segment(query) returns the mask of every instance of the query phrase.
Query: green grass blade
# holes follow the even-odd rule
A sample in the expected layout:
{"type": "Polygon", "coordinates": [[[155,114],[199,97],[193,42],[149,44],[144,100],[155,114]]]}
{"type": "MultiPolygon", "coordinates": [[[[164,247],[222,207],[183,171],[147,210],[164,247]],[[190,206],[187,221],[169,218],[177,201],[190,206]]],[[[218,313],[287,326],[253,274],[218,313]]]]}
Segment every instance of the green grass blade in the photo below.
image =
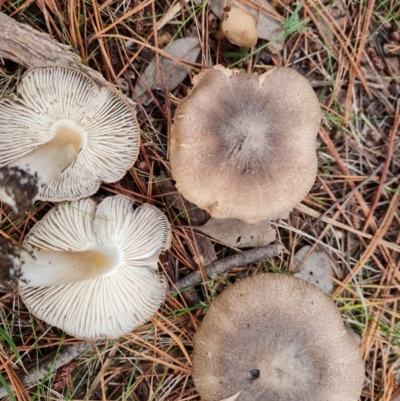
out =
{"type": "Polygon", "coordinates": [[[10,346],[17,358],[20,359],[21,357],[17,348],[11,338],[6,331],[0,328],[0,337],[4,338],[6,341],[10,346]]]}
{"type": "Polygon", "coordinates": [[[3,387],[7,393],[11,401],[17,401],[14,395],[13,390],[12,391],[8,384],[5,380],[1,374],[0,375],[0,383],[3,387]]]}

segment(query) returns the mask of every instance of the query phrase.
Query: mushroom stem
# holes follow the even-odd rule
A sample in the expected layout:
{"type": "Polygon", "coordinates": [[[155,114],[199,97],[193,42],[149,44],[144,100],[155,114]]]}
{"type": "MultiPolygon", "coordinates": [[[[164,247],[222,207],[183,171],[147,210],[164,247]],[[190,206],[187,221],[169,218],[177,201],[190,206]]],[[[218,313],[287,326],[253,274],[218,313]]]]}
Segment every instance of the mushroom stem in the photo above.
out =
{"type": "Polygon", "coordinates": [[[22,283],[34,287],[40,287],[64,285],[79,282],[111,273],[121,262],[121,253],[117,247],[112,245],[93,245],[88,249],[81,251],[61,251],[36,249],[28,251],[17,245],[13,245],[10,241],[2,239],[0,242],[0,254],[3,255],[1,259],[6,259],[6,263],[2,263],[0,275],[1,283],[6,286],[12,284],[22,283]]]}
{"type": "Polygon", "coordinates": [[[47,142],[38,146],[34,150],[23,156],[7,166],[0,169],[0,201],[7,203],[17,212],[22,212],[30,207],[45,186],[46,186],[74,161],[82,146],[84,132],[72,122],[68,120],[61,120],[56,122],[52,128],[54,134],[52,138],[47,142]]]}

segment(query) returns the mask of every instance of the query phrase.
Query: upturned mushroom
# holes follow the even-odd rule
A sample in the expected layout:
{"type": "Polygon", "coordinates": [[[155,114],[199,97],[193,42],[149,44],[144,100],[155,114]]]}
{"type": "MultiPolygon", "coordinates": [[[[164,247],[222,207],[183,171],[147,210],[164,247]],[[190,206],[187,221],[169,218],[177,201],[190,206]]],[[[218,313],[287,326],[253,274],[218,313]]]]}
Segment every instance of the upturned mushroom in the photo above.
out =
{"type": "Polygon", "coordinates": [[[124,196],[108,197],[97,205],[93,200],[87,199],[58,205],[36,224],[27,236],[22,249],[3,239],[0,243],[0,275],[3,285],[19,284],[20,292],[27,307],[35,316],[79,338],[91,339],[102,338],[116,338],[136,328],[151,318],[163,301],[166,293],[166,279],[157,273],[158,255],[169,248],[171,236],[170,226],[164,214],[154,207],[146,204],[134,210],[131,200],[124,196]]]}
{"type": "Polygon", "coordinates": [[[194,89],[178,106],[172,129],[170,152],[171,170],[178,189],[186,199],[218,218],[236,218],[251,224],[267,219],[275,219],[287,213],[307,195],[315,180],[317,168],[316,142],[321,116],[318,98],[306,79],[290,68],[276,68],[259,76],[217,66],[204,71],[194,78],[194,89]]]}
{"type": "Polygon", "coordinates": [[[134,111],[118,92],[105,87],[100,88],[88,77],[76,69],[59,66],[32,68],[26,72],[18,89],[19,97],[12,95],[0,99],[0,200],[9,204],[18,212],[26,210],[36,199],[57,201],[78,199],[89,196],[96,192],[102,182],[114,182],[120,179],[136,160],[139,148],[140,133],[134,111]]]}
{"type": "Polygon", "coordinates": [[[364,383],[364,365],[356,343],[346,330],[339,312],[334,303],[325,294],[312,284],[288,275],[266,273],[241,280],[228,288],[212,302],[194,339],[193,367],[192,372],[195,385],[202,398],[208,401],[219,401],[239,393],[237,401],[287,401],[291,400],[324,401],[358,401],[364,383]]]}

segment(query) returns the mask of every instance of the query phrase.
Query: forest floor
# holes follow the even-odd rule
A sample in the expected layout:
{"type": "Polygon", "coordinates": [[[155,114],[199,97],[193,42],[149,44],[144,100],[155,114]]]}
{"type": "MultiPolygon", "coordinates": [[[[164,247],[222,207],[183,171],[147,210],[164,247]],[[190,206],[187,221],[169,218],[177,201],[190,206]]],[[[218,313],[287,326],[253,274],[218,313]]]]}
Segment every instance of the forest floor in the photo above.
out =
{"type": "MultiPolygon", "coordinates": [[[[142,132],[140,155],[135,165],[119,183],[102,185],[97,197],[124,193],[138,205],[148,201],[167,213],[173,232],[172,248],[162,257],[160,265],[171,282],[199,268],[195,261],[206,260],[202,237],[191,228],[205,222],[206,216],[182,201],[170,177],[168,145],[176,104],[188,94],[192,77],[202,69],[218,63],[258,74],[277,66],[290,66],[307,78],[320,100],[323,116],[318,138],[318,175],[310,193],[288,218],[273,222],[279,241],[288,250],[277,257],[248,266],[235,267],[225,274],[204,282],[186,296],[170,295],[161,309],[149,323],[117,340],[97,341],[80,356],[57,370],[55,364],[62,351],[81,342],[31,316],[15,292],[0,292],[0,380],[4,388],[12,384],[11,400],[124,400],[147,401],[200,400],[191,377],[191,354],[194,334],[208,305],[225,287],[239,278],[261,272],[292,272],[295,253],[306,244],[329,255],[335,271],[335,287],[332,296],[348,326],[360,336],[360,351],[366,367],[366,378],[361,401],[400,401],[400,213],[399,206],[400,184],[400,4],[398,0],[342,1],[307,0],[303,2],[275,0],[271,3],[277,13],[274,18],[282,25],[280,43],[260,39],[253,49],[243,49],[215,37],[219,21],[208,5],[188,0],[105,0],[101,2],[74,0],[0,0],[0,11],[70,46],[85,64],[98,71],[137,103],[137,116],[142,132]],[[201,48],[188,76],[171,92],[165,86],[139,97],[136,84],[153,58],[159,64],[161,48],[179,38],[198,37],[201,48]],[[20,381],[26,370],[32,372],[46,361],[52,361],[44,378],[29,388],[20,381]]],[[[54,205],[50,202],[37,202],[29,212],[17,217],[6,205],[0,211],[0,234],[21,243],[32,226],[54,205]]],[[[15,92],[25,69],[10,60],[0,60],[0,95],[15,92]]],[[[207,243],[221,260],[239,251],[212,240],[207,243]]],[[[242,0],[244,4],[254,5],[253,0],[242,0]]]]}

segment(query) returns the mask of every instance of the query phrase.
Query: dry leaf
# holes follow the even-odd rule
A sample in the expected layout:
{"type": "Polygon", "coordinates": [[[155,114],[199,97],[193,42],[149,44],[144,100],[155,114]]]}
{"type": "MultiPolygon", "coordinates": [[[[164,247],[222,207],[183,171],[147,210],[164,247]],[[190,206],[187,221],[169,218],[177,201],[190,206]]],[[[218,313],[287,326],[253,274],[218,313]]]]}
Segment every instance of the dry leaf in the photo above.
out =
{"type": "Polygon", "coordinates": [[[210,239],[200,234],[195,233],[195,237],[197,244],[197,250],[199,255],[199,259],[195,254],[193,258],[194,262],[198,265],[207,265],[211,263],[216,260],[217,260],[217,256],[213,245],[210,239]]]}
{"type": "Polygon", "coordinates": [[[269,223],[265,221],[255,224],[250,225],[236,219],[220,219],[210,218],[207,223],[202,226],[195,228],[198,230],[223,243],[229,246],[237,248],[254,247],[260,247],[265,246],[273,242],[276,237],[275,229],[272,228],[269,223]]]}
{"type": "MultiPolygon", "coordinates": [[[[164,87],[168,88],[170,91],[176,88],[186,77],[190,71],[190,67],[185,66],[165,57],[160,56],[158,64],[159,68],[157,69],[155,58],[154,57],[145,70],[142,79],[138,79],[135,88],[136,93],[144,105],[148,105],[152,100],[151,95],[147,92],[142,80],[144,80],[149,88],[154,89],[160,89],[164,87]]],[[[200,52],[200,43],[198,38],[188,37],[187,38],[177,39],[162,49],[172,56],[185,62],[191,63],[195,62],[200,52]]]]}
{"type": "MultiPolygon", "coordinates": [[[[332,292],[334,287],[332,280],[328,277],[333,277],[334,273],[331,265],[332,263],[329,257],[326,253],[314,251],[307,258],[304,262],[299,272],[294,275],[318,287],[327,294],[332,292]]],[[[306,256],[311,248],[311,246],[304,246],[294,255],[294,269],[296,269],[306,256]]]]}
{"type": "MultiPolygon", "coordinates": [[[[219,18],[221,18],[223,12],[223,8],[228,6],[233,7],[239,7],[251,14],[256,20],[258,38],[273,41],[269,46],[269,50],[274,54],[278,53],[283,49],[284,41],[283,32],[284,34],[284,27],[279,23],[280,16],[267,0],[253,0],[248,4],[253,4],[254,8],[246,5],[237,0],[210,0],[209,2],[212,12],[219,18]],[[270,15],[276,15],[276,18],[271,17],[270,15]],[[265,10],[268,10],[269,15],[266,14],[265,10]],[[259,10],[256,6],[259,5],[259,10]]],[[[195,0],[195,4],[200,4],[201,0],[195,0]]]]}
{"type": "MultiPolygon", "coordinates": [[[[338,26],[343,30],[345,30],[347,23],[347,17],[345,8],[341,2],[337,2],[331,6],[327,7],[328,14],[330,14],[333,18],[338,26]]],[[[326,43],[329,47],[333,46],[334,37],[334,33],[330,28],[334,26],[333,24],[329,26],[329,25],[324,22],[322,18],[319,19],[322,37],[324,38],[326,43]]]]}
{"type": "Polygon", "coordinates": [[[241,392],[238,393],[228,398],[221,400],[222,401],[236,401],[241,393],[241,392]]]}

